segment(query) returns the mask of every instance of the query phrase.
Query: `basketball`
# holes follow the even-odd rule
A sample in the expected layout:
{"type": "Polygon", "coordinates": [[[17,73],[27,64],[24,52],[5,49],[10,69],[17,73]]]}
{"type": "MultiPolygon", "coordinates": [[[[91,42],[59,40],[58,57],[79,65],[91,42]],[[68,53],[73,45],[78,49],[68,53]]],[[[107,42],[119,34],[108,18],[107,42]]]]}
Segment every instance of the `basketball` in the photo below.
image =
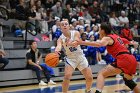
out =
{"type": "Polygon", "coordinates": [[[55,53],[50,53],[46,55],[45,60],[46,65],[47,65],[51,67],[56,67],[58,65],[59,61],[59,55],[55,53]]]}

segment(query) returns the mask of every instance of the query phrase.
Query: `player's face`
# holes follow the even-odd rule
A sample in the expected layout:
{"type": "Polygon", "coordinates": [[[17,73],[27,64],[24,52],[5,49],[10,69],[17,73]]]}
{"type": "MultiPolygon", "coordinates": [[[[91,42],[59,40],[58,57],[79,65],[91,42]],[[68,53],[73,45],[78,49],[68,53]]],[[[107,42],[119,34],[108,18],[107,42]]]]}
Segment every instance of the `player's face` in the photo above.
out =
{"type": "Polygon", "coordinates": [[[61,24],[60,24],[62,32],[67,31],[68,31],[70,27],[68,21],[61,21],[61,24]]]}

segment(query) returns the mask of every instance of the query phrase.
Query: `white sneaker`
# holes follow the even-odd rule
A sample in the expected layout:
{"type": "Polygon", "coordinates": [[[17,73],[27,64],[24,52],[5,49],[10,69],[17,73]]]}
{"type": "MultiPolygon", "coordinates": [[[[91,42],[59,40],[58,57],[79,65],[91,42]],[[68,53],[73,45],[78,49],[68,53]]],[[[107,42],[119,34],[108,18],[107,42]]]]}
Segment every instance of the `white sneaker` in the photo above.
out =
{"type": "Polygon", "coordinates": [[[45,82],[41,80],[39,84],[41,86],[46,86],[48,84],[46,83],[45,82]]]}
{"type": "Polygon", "coordinates": [[[51,85],[56,85],[56,83],[52,80],[51,80],[47,83],[51,85]]]}

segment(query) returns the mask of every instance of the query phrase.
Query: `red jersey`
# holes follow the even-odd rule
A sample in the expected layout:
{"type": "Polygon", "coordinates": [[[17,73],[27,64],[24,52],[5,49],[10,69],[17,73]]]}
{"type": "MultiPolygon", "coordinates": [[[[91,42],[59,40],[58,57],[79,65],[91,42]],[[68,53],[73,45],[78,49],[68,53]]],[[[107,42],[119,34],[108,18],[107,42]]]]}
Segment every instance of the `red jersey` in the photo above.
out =
{"type": "Polygon", "coordinates": [[[114,43],[112,45],[108,45],[107,48],[108,53],[111,54],[115,59],[117,55],[117,54],[121,52],[129,52],[125,45],[123,41],[123,39],[121,39],[121,37],[115,34],[111,34],[107,36],[110,37],[114,40],[114,43]]]}

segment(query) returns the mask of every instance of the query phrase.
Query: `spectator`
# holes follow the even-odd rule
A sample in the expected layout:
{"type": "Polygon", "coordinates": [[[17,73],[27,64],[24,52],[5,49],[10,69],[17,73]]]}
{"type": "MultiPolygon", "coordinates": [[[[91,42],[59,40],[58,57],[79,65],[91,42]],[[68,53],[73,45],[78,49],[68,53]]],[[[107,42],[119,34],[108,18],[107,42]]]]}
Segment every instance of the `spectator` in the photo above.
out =
{"type": "Polygon", "coordinates": [[[91,16],[94,17],[94,15],[99,13],[99,9],[98,2],[96,1],[94,1],[93,4],[90,4],[94,6],[90,6],[88,9],[91,16]]]}
{"type": "Polygon", "coordinates": [[[125,11],[121,11],[121,16],[119,17],[120,25],[123,26],[124,26],[124,25],[129,23],[129,20],[127,16],[126,15],[125,11]]]}
{"type": "Polygon", "coordinates": [[[116,27],[118,27],[120,22],[118,18],[116,16],[115,12],[111,12],[109,20],[109,24],[110,22],[111,26],[116,27]]]}
{"type": "Polygon", "coordinates": [[[61,2],[60,1],[56,1],[58,2],[51,8],[53,13],[53,16],[56,16],[61,18],[62,16],[62,11],[61,2]]]}
{"type": "Polygon", "coordinates": [[[97,25],[92,25],[92,32],[91,30],[90,35],[93,34],[95,39],[93,40],[95,41],[99,39],[99,26],[97,25]]]}
{"type": "Polygon", "coordinates": [[[42,12],[42,16],[41,27],[42,25],[41,29],[41,33],[48,33],[48,19],[49,21],[47,14],[47,12],[45,11],[42,12]]]}
{"type": "Polygon", "coordinates": [[[76,29],[77,23],[77,19],[73,18],[72,17],[71,23],[74,29],[75,31],[76,29]]]}
{"type": "Polygon", "coordinates": [[[70,5],[71,4],[67,4],[65,9],[63,9],[62,16],[62,18],[65,18],[69,20],[69,22],[72,16],[73,16],[72,9],[70,5]]]}
{"type": "Polygon", "coordinates": [[[28,21],[31,23],[29,27],[29,30],[33,31],[34,30],[38,30],[36,31],[41,32],[41,22],[39,21],[43,20],[41,18],[41,13],[38,12],[36,6],[37,5],[34,5],[30,7],[32,8],[28,10],[30,11],[27,12],[28,21]]]}
{"type": "MultiPolygon", "coordinates": [[[[95,65],[97,62],[96,58],[97,52],[96,53],[97,49],[96,47],[87,46],[87,58],[90,65],[95,65]]],[[[89,38],[90,39],[89,42],[91,42],[95,41],[95,39],[94,35],[90,35],[89,38]]]]}
{"type": "Polygon", "coordinates": [[[109,22],[112,27],[115,31],[119,31],[116,33],[120,34],[121,27],[120,26],[120,22],[118,18],[116,17],[116,13],[115,12],[111,12],[109,20],[109,22]]]}
{"type": "Polygon", "coordinates": [[[132,32],[134,37],[137,36],[138,36],[138,24],[136,22],[133,27],[131,29],[132,32]]]}
{"type": "Polygon", "coordinates": [[[16,18],[20,20],[26,20],[26,8],[25,1],[24,0],[20,0],[18,5],[16,7],[16,18]]]}
{"type": "Polygon", "coordinates": [[[120,4],[120,0],[114,0],[114,3],[111,8],[111,11],[115,11],[118,15],[118,12],[122,10],[123,8],[123,6],[121,2],[120,4]]]}
{"type": "Polygon", "coordinates": [[[125,24],[124,28],[122,29],[120,37],[121,36],[123,38],[125,38],[130,41],[131,41],[133,40],[133,36],[132,32],[129,27],[129,24],[125,24]]]}
{"type": "Polygon", "coordinates": [[[90,20],[88,21],[92,20],[92,18],[90,14],[89,14],[87,9],[84,9],[83,12],[83,16],[84,20],[90,20]]]}
{"type": "Polygon", "coordinates": [[[91,30],[90,25],[89,24],[85,24],[85,32],[83,33],[86,33],[87,37],[88,41],[89,39],[89,34],[91,30]]]}
{"type": "Polygon", "coordinates": [[[85,25],[84,22],[84,18],[82,17],[78,17],[78,23],[77,21],[78,26],[77,24],[76,28],[79,32],[82,28],[83,30],[85,25]]]}
{"type": "Polygon", "coordinates": [[[102,21],[105,22],[109,20],[107,13],[106,7],[104,3],[102,2],[100,5],[99,14],[101,18],[102,21]]]}
{"type": "Polygon", "coordinates": [[[2,71],[9,62],[9,60],[3,56],[7,55],[6,54],[4,50],[3,45],[1,39],[0,40],[0,65],[2,62],[2,67],[0,67],[0,71],[1,69],[2,71]]]}
{"type": "Polygon", "coordinates": [[[60,18],[59,17],[55,17],[55,25],[53,25],[52,30],[53,31],[52,36],[53,39],[58,39],[59,37],[62,33],[60,27],[60,18]]]}
{"type": "Polygon", "coordinates": [[[56,33],[57,28],[60,28],[60,18],[59,17],[55,17],[55,25],[53,25],[52,29],[54,34],[55,31],[56,33]]]}
{"type": "Polygon", "coordinates": [[[52,27],[55,23],[54,17],[52,11],[51,10],[47,10],[46,15],[46,19],[48,23],[48,30],[52,29],[52,27]]]}
{"type": "Polygon", "coordinates": [[[44,0],[47,1],[43,4],[45,4],[45,8],[48,10],[52,10],[50,9],[52,8],[54,4],[53,0],[44,0]]]}
{"type": "Polygon", "coordinates": [[[133,4],[129,4],[128,7],[128,16],[130,23],[134,23],[132,22],[136,20],[136,12],[137,14],[136,6],[133,4]]]}
{"type": "Polygon", "coordinates": [[[45,9],[41,2],[41,0],[37,0],[35,3],[37,11],[40,13],[42,13],[45,9]]]}
{"type": "Polygon", "coordinates": [[[37,78],[40,86],[41,85],[47,85],[44,81],[41,80],[41,71],[44,72],[45,78],[46,76],[47,82],[49,84],[57,84],[51,80],[50,81],[51,76],[48,69],[45,69],[48,67],[44,64],[40,64],[40,63],[42,56],[38,49],[37,48],[37,42],[33,40],[29,42],[30,48],[27,52],[26,56],[27,62],[27,68],[31,69],[36,72],[37,78]]]}
{"type": "MultiPolygon", "coordinates": [[[[86,33],[82,33],[81,35],[81,39],[84,41],[88,41],[87,38],[87,37],[86,33]]],[[[81,48],[82,50],[87,49],[87,46],[83,45],[81,45],[81,48]]]]}

